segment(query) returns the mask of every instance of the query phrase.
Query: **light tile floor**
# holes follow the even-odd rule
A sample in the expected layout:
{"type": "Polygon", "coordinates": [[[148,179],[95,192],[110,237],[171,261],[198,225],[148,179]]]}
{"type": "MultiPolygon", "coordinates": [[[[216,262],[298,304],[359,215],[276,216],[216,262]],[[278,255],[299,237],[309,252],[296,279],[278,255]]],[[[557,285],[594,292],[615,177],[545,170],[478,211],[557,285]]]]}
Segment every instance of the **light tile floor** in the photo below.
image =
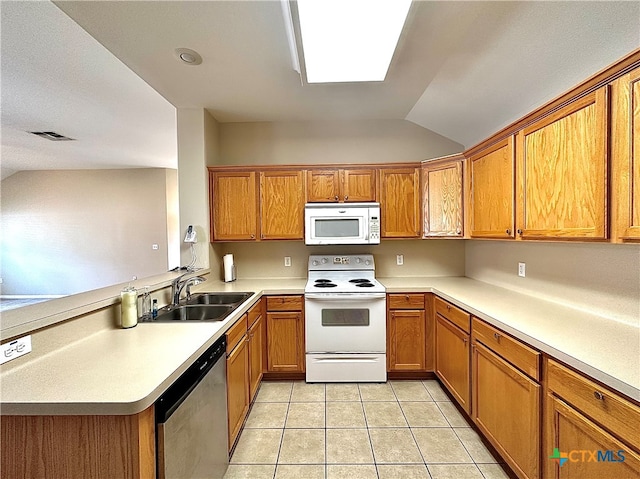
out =
{"type": "Polygon", "coordinates": [[[486,479],[508,479],[508,476],[434,379],[422,381],[391,381],[385,384],[308,384],[304,382],[263,382],[232,457],[225,479],[486,479]]]}

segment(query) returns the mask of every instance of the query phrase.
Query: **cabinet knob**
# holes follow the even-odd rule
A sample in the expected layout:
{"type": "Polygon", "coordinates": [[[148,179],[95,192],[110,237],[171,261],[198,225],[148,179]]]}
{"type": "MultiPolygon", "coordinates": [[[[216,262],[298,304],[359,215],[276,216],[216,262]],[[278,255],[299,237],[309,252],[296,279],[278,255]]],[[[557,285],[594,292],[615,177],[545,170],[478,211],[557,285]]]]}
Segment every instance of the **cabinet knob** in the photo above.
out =
{"type": "Polygon", "coordinates": [[[461,234],[461,228],[457,228],[456,230],[456,234],[461,234]]]}
{"type": "Polygon", "coordinates": [[[500,335],[499,333],[494,333],[494,338],[498,341],[499,341],[501,336],[500,335]]]}
{"type": "Polygon", "coordinates": [[[518,235],[522,235],[523,234],[523,230],[522,229],[518,229],[517,232],[518,235]]]}
{"type": "Polygon", "coordinates": [[[333,201],[338,201],[339,199],[339,198],[336,194],[333,199],[335,200],[333,201]]]}
{"type": "Polygon", "coordinates": [[[347,201],[348,200],[348,196],[347,194],[344,198],[344,201],[347,201]]]}
{"type": "Polygon", "coordinates": [[[598,391],[594,391],[594,395],[595,399],[600,400],[598,401],[603,401],[605,398],[604,394],[598,391]]]}
{"type": "Polygon", "coordinates": [[[450,305],[446,305],[448,311],[452,310],[451,309],[451,306],[450,305]]]}
{"type": "Polygon", "coordinates": [[[255,235],[253,234],[251,234],[250,237],[251,239],[255,239],[255,235]]]}
{"type": "Polygon", "coordinates": [[[407,301],[409,301],[409,295],[405,295],[406,302],[407,301]]]}
{"type": "Polygon", "coordinates": [[[510,235],[511,234],[511,230],[509,229],[507,229],[506,232],[507,235],[510,235]]]}

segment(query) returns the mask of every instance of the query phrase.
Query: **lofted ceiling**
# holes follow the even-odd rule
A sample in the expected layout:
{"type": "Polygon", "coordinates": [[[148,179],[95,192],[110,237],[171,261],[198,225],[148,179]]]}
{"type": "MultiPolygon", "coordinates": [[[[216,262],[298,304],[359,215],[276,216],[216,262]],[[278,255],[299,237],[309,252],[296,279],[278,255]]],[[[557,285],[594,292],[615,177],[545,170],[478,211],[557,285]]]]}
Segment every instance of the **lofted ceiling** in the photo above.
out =
{"type": "Polygon", "coordinates": [[[28,155],[35,151],[20,144],[25,129],[50,129],[80,140],[63,145],[83,153],[86,164],[102,165],[114,160],[124,166],[175,165],[175,108],[205,108],[220,122],[255,122],[381,119],[408,120],[469,147],[640,46],[640,2],[498,2],[414,1],[385,82],[305,85],[292,67],[280,1],[100,1],[2,2],[2,137],[3,169],[7,152],[12,170],[36,161],[28,155]],[[175,48],[190,48],[200,53],[204,61],[198,66],[183,65],[174,57],[175,48]],[[51,98],[52,94],[68,103],[66,108],[51,98]]]}

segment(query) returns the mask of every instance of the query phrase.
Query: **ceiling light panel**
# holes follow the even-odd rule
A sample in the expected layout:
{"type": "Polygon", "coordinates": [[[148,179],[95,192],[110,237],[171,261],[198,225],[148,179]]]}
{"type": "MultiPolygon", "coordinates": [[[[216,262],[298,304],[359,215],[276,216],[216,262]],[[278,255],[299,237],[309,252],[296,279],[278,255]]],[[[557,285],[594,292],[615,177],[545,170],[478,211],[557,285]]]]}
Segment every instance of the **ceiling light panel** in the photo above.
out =
{"type": "Polygon", "coordinates": [[[384,81],[411,4],[411,0],[298,0],[297,4],[306,70],[307,83],[384,81]]]}

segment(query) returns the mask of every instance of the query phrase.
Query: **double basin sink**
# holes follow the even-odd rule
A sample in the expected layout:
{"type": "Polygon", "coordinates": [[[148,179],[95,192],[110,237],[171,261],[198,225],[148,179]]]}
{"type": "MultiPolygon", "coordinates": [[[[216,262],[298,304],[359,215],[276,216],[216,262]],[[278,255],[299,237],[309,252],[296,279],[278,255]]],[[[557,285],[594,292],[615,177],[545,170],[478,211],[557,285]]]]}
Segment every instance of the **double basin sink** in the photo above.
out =
{"type": "Polygon", "coordinates": [[[157,322],[191,321],[210,322],[222,321],[227,317],[254,293],[196,293],[183,304],[176,306],[167,306],[160,309],[156,318],[150,321],[157,322]]]}

